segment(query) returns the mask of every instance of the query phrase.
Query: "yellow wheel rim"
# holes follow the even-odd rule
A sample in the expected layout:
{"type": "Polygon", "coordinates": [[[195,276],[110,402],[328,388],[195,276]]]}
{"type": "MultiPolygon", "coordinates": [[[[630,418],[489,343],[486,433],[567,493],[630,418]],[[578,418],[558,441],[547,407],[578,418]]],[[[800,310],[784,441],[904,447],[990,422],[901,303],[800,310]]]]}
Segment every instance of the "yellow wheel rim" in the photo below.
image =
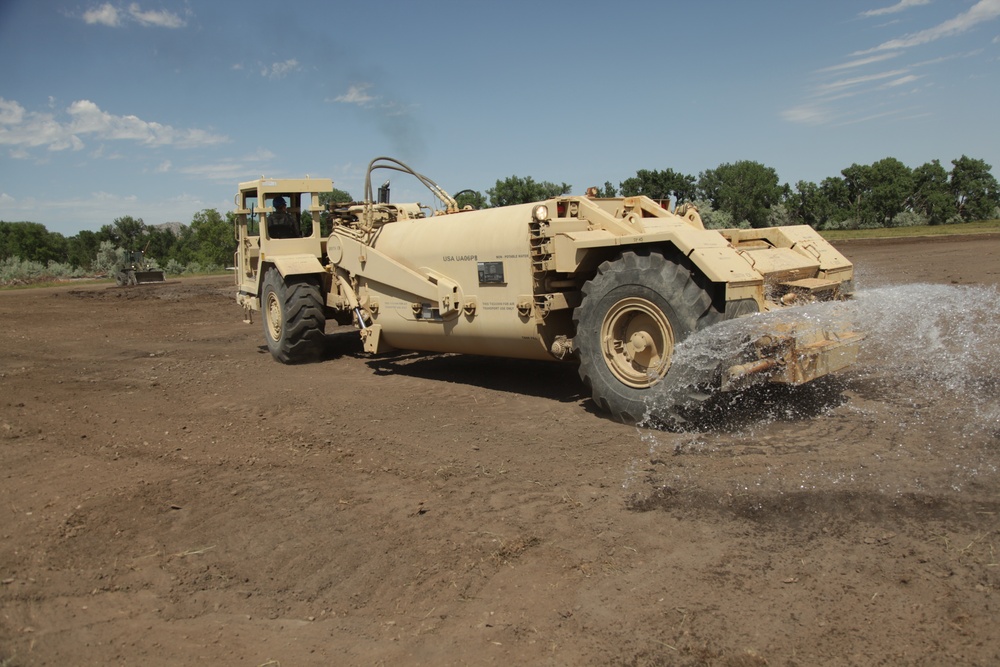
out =
{"type": "Polygon", "coordinates": [[[674,346],[674,336],[669,320],[659,307],[644,298],[630,297],[617,302],[604,317],[601,328],[601,342],[605,360],[610,370],[622,383],[634,388],[646,388],[658,382],[669,369],[674,346]]]}

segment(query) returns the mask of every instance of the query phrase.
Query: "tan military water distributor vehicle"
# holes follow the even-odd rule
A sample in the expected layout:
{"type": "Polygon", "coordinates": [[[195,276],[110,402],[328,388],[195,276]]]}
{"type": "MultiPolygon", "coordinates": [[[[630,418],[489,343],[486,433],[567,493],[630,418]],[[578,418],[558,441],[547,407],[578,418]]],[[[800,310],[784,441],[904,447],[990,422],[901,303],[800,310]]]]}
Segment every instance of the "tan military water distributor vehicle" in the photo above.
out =
{"type": "MultiPolygon", "coordinates": [[[[414,350],[575,362],[598,407],[626,423],[643,420],[650,391],[668,375],[676,345],[698,330],[727,319],[824,300],[845,299],[852,293],[853,265],[809,226],[740,230],[705,230],[695,209],[671,211],[647,197],[601,199],[584,196],[563,196],[536,203],[460,212],[454,200],[435,183],[394,159],[378,158],[369,165],[363,201],[325,210],[319,194],[333,190],[330,179],[261,179],[240,184],[236,202],[238,301],[249,315],[262,310],[264,337],[274,358],[284,363],[312,362],[321,356],[327,319],[355,323],[368,353],[414,350]],[[387,196],[372,197],[371,175],[377,169],[399,170],[418,178],[444,206],[435,212],[417,203],[389,204],[387,196]],[[299,228],[293,236],[268,230],[287,224],[288,214],[299,228]],[[331,233],[320,233],[325,220],[331,233]]],[[[716,385],[725,391],[755,381],[800,384],[853,363],[862,335],[851,331],[810,330],[807,334],[786,326],[750,341],[718,372],[716,385]]]]}

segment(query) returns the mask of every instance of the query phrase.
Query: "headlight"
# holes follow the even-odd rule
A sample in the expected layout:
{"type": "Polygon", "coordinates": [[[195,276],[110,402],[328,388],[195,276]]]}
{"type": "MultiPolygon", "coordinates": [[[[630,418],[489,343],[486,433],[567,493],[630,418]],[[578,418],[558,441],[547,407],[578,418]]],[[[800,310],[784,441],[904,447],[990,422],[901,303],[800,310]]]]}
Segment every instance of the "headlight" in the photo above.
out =
{"type": "Polygon", "coordinates": [[[540,222],[548,220],[549,214],[548,209],[546,205],[539,205],[534,208],[532,214],[535,221],[540,222]]]}

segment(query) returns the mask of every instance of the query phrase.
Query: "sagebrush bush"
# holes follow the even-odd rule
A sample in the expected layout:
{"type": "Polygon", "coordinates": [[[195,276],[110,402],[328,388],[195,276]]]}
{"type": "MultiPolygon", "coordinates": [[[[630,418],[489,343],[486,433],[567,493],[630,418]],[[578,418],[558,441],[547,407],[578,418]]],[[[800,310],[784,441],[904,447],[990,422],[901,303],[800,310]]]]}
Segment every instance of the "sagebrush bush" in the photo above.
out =
{"type": "Polygon", "coordinates": [[[117,268],[121,265],[124,257],[125,250],[120,248],[116,248],[111,241],[102,241],[99,248],[95,259],[91,266],[93,272],[103,275],[112,275],[117,268]]]}
{"type": "Polygon", "coordinates": [[[9,257],[0,261],[0,285],[12,285],[27,284],[54,280],[85,277],[85,273],[81,268],[75,268],[70,265],[51,261],[45,264],[35,261],[29,261],[23,260],[18,257],[9,257]]]}
{"type": "Polygon", "coordinates": [[[164,267],[164,271],[168,274],[174,275],[178,275],[182,274],[186,271],[186,267],[175,259],[171,258],[164,267]]]}
{"type": "Polygon", "coordinates": [[[719,210],[714,210],[709,201],[705,200],[696,200],[691,203],[696,207],[706,229],[727,229],[735,227],[732,214],[728,212],[719,210]]]}
{"type": "Polygon", "coordinates": [[[914,211],[902,211],[893,217],[890,226],[895,227],[925,226],[929,224],[929,217],[914,211]]]}
{"type": "Polygon", "coordinates": [[[768,226],[771,227],[794,225],[796,222],[784,204],[779,203],[771,206],[768,215],[768,226]]]}
{"type": "Polygon", "coordinates": [[[852,218],[844,218],[846,219],[838,220],[830,219],[823,225],[822,229],[827,230],[849,230],[858,228],[858,224],[856,220],[852,218]]]}

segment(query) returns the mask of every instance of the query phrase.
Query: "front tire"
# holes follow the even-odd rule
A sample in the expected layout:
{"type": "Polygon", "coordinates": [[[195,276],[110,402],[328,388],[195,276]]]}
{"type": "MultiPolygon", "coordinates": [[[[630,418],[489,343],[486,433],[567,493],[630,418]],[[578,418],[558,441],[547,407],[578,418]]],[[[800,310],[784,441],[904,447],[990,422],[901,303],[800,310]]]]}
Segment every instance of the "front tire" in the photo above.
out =
{"type": "Polygon", "coordinates": [[[269,350],[274,358],[281,363],[292,364],[315,361],[320,358],[323,348],[326,319],[320,287],[311,276],[293,276],[285,280],[273,266],[265,274],[261,296],[261,304],[264,336],[269,350]]]}
{"type": "Polygon", "coordinates": [[[626,251],[618,259],[601,263],[594,278],[584,284],[582,304],[573,312],[577,331],[574,341],[580,360],[580,376],[598,407],[620,421],[633,424],[642,420],[647,410],[646,399],[650,389],[665,377],[671,366],[675,346],[695,331],[721,319],[721,314],[715,309],[704,278],[679,257],[669,260],[658,252],[626,251]]]}

